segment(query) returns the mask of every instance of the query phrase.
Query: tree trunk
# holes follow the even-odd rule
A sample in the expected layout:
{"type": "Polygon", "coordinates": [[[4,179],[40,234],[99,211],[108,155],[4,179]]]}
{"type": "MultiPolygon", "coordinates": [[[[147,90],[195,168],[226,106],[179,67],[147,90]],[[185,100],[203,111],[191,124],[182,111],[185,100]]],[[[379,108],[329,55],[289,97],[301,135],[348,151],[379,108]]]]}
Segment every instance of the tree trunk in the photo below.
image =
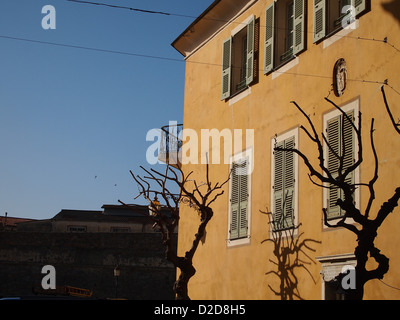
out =
{"type": "Polygon", "coordinates": [[[176,294],[176,300],[190,300],[190,298],[188,294],[188,283],[191,277],[193,277],[196,272],[195,268],[193,267],[192,262],[184,258],[177,258],[180,260],[178,264],[179,264],[178,268],[180,269],[180,275],[176,281],[175,282],[174,286],[174,290],[176,294]]]}

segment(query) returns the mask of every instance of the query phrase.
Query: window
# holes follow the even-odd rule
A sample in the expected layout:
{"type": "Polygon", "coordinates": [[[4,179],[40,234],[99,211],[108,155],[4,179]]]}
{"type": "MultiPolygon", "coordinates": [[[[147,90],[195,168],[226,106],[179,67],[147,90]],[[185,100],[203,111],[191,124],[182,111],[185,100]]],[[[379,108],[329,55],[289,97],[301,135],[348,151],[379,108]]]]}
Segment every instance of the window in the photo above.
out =
{"type": "Polygon", "coordinates": [[[350,23],[357,17],[365,13],[369,10],[370,4],[369,0],[314,0],[313,7],[313,29],[313,39],[314,43],[334,33],[350,23]]]}
{"type": "MultiPolygon", "coordinates": [[[[325,143],[324,148],[324,153],[325,165],[334,178],[338,177],[341,159],[342,157],[342,173],[355,162],[356,149],[355,138],[355,132],[349,119],[356,124],[355,118],[357,110],[354,107],[358,106],[358,99],[354,102],[349,104],[342,108],[348,117],[345,117],[338,109],[324,116],[324,129],[330,148],[325,143]]],[[[342,217],[345,213],[336,203],[338,199],[344,199],[343,191],[335,186],[329,185],[329,188],[324,188],[325,197],[328,219],[334,219],[342,217]]],[[[353,184],[357,183],[358,177],[358,168],[348,174],[346,178],[346,182],[353,184]]],[[[355,192],[353,196],[356,203],[358,198],[358,192],[355,192]]]]}
{"type": "Polygon", "coordinates": [[[297,222],[297,164],[297,155],[293,152],[275,150],[275,147],[290,149],[297,148],[297,143],[298,131],[297,128],[272,140],[272,175],[271,173],[272,197],[272,214],[273,220],[272,227],[273,231],[283,230],[293,228],[297,222]]]}
{"type": "Polygon", "coordinates": [[[283,65],[305,49],[305,36],[306,34],[305,29],[306,23],[305,16],[306,12],[305,7],[305,0],[278,0],[266,8],[265,33],[265,42],[264,47],[265,51],[264,62],[264,73],[266,74],[283,65]]]}
{"type": "Polygon", "coordinates": [[[251,186],[252,158],[252,148],[231,157],[231,164],[230,168],[231,172],[230,187],[229,208],[228,231],[228,246],[234,245],[245,244],[249,243],[250,235],[251,202],[250,192],[251,186]]]}
{"type": "Polygon", "coordinates": [[[254,15],[246,22],[247,26],[234,33],[227,39],[223,43],[222,81],[221,100],[227,99],[232,96],[246,89],[253,81],[255,77],[256,64],[255,61],[255,49],[256,45],[255,38],[255,25],[256,23],[254,15]]]}
{"type": "Polygon", "coordinates": [[[247,172],[248,160],[244,158],[242,161],[234,162],[232,165],[231,194],[230,217],[230,240],[242,238],[247,237],[248,233],[248,201],[249,197],[248,190],[248,176],[247,172]]]}
{"type": "Polygon", "coordinates": [[[67,226],[67,231],[73,233],[78,233],[87,232],[87,227],[85,226],[67,226]]]}
{"type": "Polygon", "coordinates": [[[341,254],[332,256],[316,257],[316,258],[321,264],[322,269],[320,273],[322,277],[322,300],[344,300],[347,298],[345,293],[340,282],[335,279],[339,274],[345,272],[345,270],[354,269],[356,265],[356,260],[354,254],[341,254]]]}

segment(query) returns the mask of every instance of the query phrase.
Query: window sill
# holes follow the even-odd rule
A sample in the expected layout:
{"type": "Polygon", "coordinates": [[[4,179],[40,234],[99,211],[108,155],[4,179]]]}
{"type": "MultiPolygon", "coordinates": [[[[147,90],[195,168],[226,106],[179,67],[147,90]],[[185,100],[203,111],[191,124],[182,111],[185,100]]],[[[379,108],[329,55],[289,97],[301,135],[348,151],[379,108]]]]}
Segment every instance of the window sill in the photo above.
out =
{"type": "Polygon", "coordinates": [[[227,243],[227,247],[235,247],[245,245],[249,245],[250,243],[250,237],[248,236],[244,238],[242,238],[229,240],[228,238],[227,243]]]}
{"type": "Polygon", "coordinates": [[[327,48],[328,47],[337,41],[346,36],[354,30],[356,30],[359,26],[359,21],[358,19],[344,28],[343,29],[339,29],[339,31],[336,30],[327,35],[323,41],[323,49],[327,48]]]}
{"type": "Polygon", "coordinates": [[[299,57],[293,57],[292,59],[287,62],[283,65],[279,66],[278,68],[273,71],[272,75],[272,79],[276,79],[277,78],[281,75],[288,71],[299,63],[299,57]]]}
{"type": "Polygon", "coordinates": [[[251,94],[251,87],[247,87],[245,88],[231,96],[229,99],[229,106],[233,105],[234,104],[242,99],[247,96],[251,94]]]}

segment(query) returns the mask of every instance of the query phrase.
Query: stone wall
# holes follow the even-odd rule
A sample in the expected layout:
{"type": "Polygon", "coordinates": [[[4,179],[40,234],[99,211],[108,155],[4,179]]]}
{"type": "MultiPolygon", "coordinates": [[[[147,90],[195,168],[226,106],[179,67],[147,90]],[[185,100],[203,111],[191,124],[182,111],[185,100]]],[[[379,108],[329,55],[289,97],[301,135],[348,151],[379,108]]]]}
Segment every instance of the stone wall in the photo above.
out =
{"type": "Polygon", "coordinates": [[[0,296],[32,295],[32,288],[40,285],[42,278],[46,275],[40,273],[44,265],[53,265],[56,270],[56,286],[68,285],[92,290],[95,298],[114,298],[117,290],[118,297],[130,299],[174,299],[172,287],[175,279],[175,268],[164,259],[164,250],[161,243],[161,235],[157,233],[120,234],[104,233],[43,233],[21,232],[0,232],[0,296]],[[117,263],[121,271],[116,289],[113,271],[117,263]]]}

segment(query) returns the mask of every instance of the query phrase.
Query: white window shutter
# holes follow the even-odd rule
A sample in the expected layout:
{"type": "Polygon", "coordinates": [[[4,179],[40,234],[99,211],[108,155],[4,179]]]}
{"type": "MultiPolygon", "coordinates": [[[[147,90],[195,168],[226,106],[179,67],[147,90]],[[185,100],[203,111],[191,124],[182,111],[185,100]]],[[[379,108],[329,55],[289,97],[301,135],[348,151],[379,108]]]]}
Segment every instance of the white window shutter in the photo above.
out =
{"type": "MultiPolygon", "coordinates": [[[[338,175],[338,171],[340,162],[339,161],[338,156],[340,156],[340,131],[340,121],[341,117],[337,116],[329,120],[327,124],[327,140],[330,146],[330,147],[327,146],[328,150],[327,169],[331,173],[332,177],[336,179],[338,175]]],[[[340,196],[340,191],[338,187],[334,185],[329,184],[327,204],[327,215],[328,219],[334,218],[340,216],[340,207],[336,203],[340,196]]]]}
{"type": "Polygon", "coordinates": [[[266,8],[266,16],[265,23],[266,27],[265,32],[264,57],[264,74],[266,74],[272,71],[273,67],[274,55],[274,36],[275,32],[274,21],[274,2],[266,8]]]}
{"type": "Polygon", "coordinates": [[[295,55],[304,50],[305,48],[305,38],[306,40],[305,33],[305,0],[295,0],[294,3],[294,28],[293,32],[294,36],[293,49],[293,54],[295,55]]]}
{"type": "Polygon", "coordinates": [[[231,62],[232,40],[230,37],[223,42],[223,52],[222,67],[222,71],[221,100],[223,100],[229,98],[231,90],[231,71],[232,67],[231,62]]]}
{"type": "MultiPolygon", "coordinates": [[[[284,181],[283,177],[284,167],[284,151],[274,150],[274,180],[273,191],[274,195],[273,212],[273,230],[278,230],[282,228],[283,221],[282,220],[284,215],[283,208],[283,203],[284,181]]],[[[283,141],[276,144],[276,147],[281,148],[285,147],[283,141]]]]}
{"type": "Polygon", "coordinates": [[[230,220],[230,229],[229,231],[230,235],[230,239],[234,239],[238,238],[239,234],[239,230],[238,226],[239,220],[239,180],[240,176],[237,173],[238,167],[236,163],[233,163],[232,166],[231,190],[230,209],[231,207],[230,220]]]}
{"type": "Polygon", "coordinates": [[[314,43],[321,39],[325,37],[326,33],[326,0],[314,0],[313,7],[313,41],[314,43]]]}
{"type": "Polygon", "coordinates": [[[253,83],[254,75],[254,58],[255,36],[254,38],[255,32],[255,17],[253,16],[247,26],[247,49],[246,70],[246,85],[249,85],[252,81],[253,83]]]}
{"type": "Polygon", "coordinates": [[[248,207],[249,195],[248,176],[249,162],[247,158],[239,165],[241,170],[239,178],[240,183],[239,192],[239,199],[240,203],[239,206],[240,210],[239,215],[239,237],[242,238],[248,236],[248,207]]]}
{"type": "MultiPolygon", "coordinates": [[[[284,192],[283,196],[284,220],[284,228],[289,228],[294,226],[294,204],[295,174],[295,170],[294,153],[289,151],[285,151],[284,154],[284,192]]],[[[289,138],[284,141],[285,145],[285,149],[295,149],[295,136],[289,138]]]]}
{"type": "MultiPolygon", "coordinates": [[[[352,125],[348,119],[342,115],[343,122],[343,126],[344,144],[342,147],[343,165],[343,173],[347,169],[354,164],[355,149],[355,145],[354,132],[352,125]]],[[[345,182],[352,185],[355,181],[354,170],[348,174],[345,179],[345,182]]],[[[346,113],[349,118],[353,123],[354,115],[354,111],[350,111],[346,113]]],[[[342,191],[341,197],[344,201],[344,196],[342,191]]]]}

